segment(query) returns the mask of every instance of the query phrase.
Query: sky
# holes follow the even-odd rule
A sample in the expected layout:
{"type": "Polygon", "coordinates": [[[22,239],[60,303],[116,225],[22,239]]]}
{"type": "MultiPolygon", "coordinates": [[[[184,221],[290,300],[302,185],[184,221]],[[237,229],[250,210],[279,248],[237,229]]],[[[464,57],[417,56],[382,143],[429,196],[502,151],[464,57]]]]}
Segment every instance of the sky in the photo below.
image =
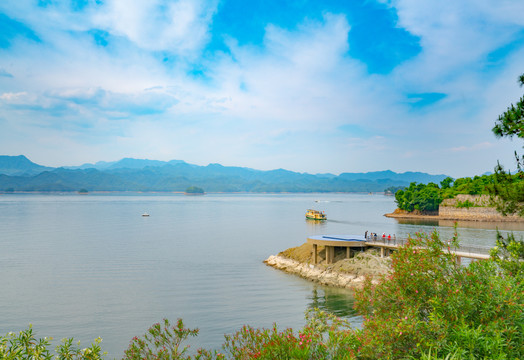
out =
{"type": "Polygon", "coordinates": [[[38,164],[49,166],[71,166],[130,157],[166,161],[176,159],[199,165],[214,163],[265,170],[281,168],[314,174],[392,170],[397,172],[416,171],[460,177],[478,175],[492,171],[498,160],[510,170],[514,165],[514,150],[522,151],[522,139],[496,139],[491,130],[501,113],[524,94],[516,79],[524,72],[524,1],[520,0],[248,0],[1,0],[0,5],[0,155],[24,155],[38,164]]]}

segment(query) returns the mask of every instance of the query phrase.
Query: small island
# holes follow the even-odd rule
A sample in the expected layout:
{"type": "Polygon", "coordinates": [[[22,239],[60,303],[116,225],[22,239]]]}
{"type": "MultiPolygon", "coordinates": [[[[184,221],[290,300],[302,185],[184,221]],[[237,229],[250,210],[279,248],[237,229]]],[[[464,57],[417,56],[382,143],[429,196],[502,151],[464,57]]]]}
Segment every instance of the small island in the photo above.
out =
{"type": "Polygon", "coordinates": [[[186,195],[205,195],[205,191],[201,188],[196,186],[189,186],[184,193],[186,195]]]}

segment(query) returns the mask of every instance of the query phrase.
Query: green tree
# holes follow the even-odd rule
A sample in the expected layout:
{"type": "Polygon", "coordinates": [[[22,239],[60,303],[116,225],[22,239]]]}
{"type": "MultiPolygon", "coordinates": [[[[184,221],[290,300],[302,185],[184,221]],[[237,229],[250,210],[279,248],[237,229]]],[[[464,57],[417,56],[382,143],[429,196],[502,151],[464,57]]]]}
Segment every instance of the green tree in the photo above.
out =
{"type": "MultiPolygon", "coordinates": [[[[516,136],[524,139],[524,97],[522,97],[515,105],[511,104],[504,113],[500,115],[495,125],[492,130],[497,137],[511,137],[516,136]]],[[[524,86],[524,73],[519,78],[518,82],[519,82],[521,86],[524,86]]]]}
{"type": "Polygon", "coordinates": [[[431,183],[426,185],[413,182],[407,189],[396,191],[395,198],[398,208],[404,210],[411,212],[415,210],[423,212],[430,212],[437,211],[442,200],[442,193],[437,184],[431,183]]]}
{"type": "MultiPolygon", "coordinates": [[[[500,212],[505,215],[515,213],[524,217],[524,153],[521,157],[515,150],[515,158],[517,166],[517,172],[516,177],[505,171],[502,165],[498,164],[495,168],[496,181],[490,190],[493,196],[493,201],[500,212]]],[[[507,137],[512,138],[515,136],[520,139],[524,139],[524,95],[515,105],[511,104],[504,113],[500,115],[495,125],[492,130],[497,137],[507,137]]],[[[524,87],[524,74],[519,76],[518,83],[524,87]]]]}
{"type": "Polygon", "coordinates": [[[448,176],[443,180],[440,183],[442,189],[447,189],[451,187],[451,185],[454,181],[454,179],[448,176]]]}

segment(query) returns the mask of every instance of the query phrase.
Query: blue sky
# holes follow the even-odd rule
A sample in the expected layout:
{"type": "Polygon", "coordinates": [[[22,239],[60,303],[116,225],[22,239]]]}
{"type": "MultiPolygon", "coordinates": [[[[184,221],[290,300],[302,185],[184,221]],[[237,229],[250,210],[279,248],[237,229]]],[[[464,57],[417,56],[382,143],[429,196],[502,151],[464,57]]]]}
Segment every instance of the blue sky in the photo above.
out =
{"type": "Polygon", "coordinates": [[[200,165],[211,163],[268,170],[279,168],[311,173],[365,172],[390,169],[397,172],[418,171],[460,177],[478,175],[492,170],[498,160],[512,168],[514,150],[522,150],[522,141],[495,138],[491,130],[499,114],[524,94],[516,79],[524,70],[524,2],[520,0],[354,0],[350,1],[204,0],[3,0],[0,4],[0,155],[25,155],[37,163],[50,166],[77,165],[88,162],[113,161],[128,157],[162,160],[178,159],[200,165]]]}

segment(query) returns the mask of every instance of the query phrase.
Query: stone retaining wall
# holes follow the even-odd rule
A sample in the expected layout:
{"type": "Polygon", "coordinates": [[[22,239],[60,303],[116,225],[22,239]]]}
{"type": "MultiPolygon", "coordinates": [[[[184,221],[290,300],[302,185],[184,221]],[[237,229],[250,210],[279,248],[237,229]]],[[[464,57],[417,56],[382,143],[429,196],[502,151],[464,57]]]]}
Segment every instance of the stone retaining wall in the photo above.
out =
{"type": "Polygon", "coordinates": [[[487,221],[509,221],[513,222],[518,221],[524,221],[524,218],[514,215],[503,216],[494,208],[489,206],[490,202],[488,195],[469,195],[461,194],[452,199],[445,199],[439,207],[439,219],[458,220],[487,221]],[[462,208],[456,207],[459,202],[464,202],[468,201],[474,204],[474,206],[467,208],[462,208]]]}

